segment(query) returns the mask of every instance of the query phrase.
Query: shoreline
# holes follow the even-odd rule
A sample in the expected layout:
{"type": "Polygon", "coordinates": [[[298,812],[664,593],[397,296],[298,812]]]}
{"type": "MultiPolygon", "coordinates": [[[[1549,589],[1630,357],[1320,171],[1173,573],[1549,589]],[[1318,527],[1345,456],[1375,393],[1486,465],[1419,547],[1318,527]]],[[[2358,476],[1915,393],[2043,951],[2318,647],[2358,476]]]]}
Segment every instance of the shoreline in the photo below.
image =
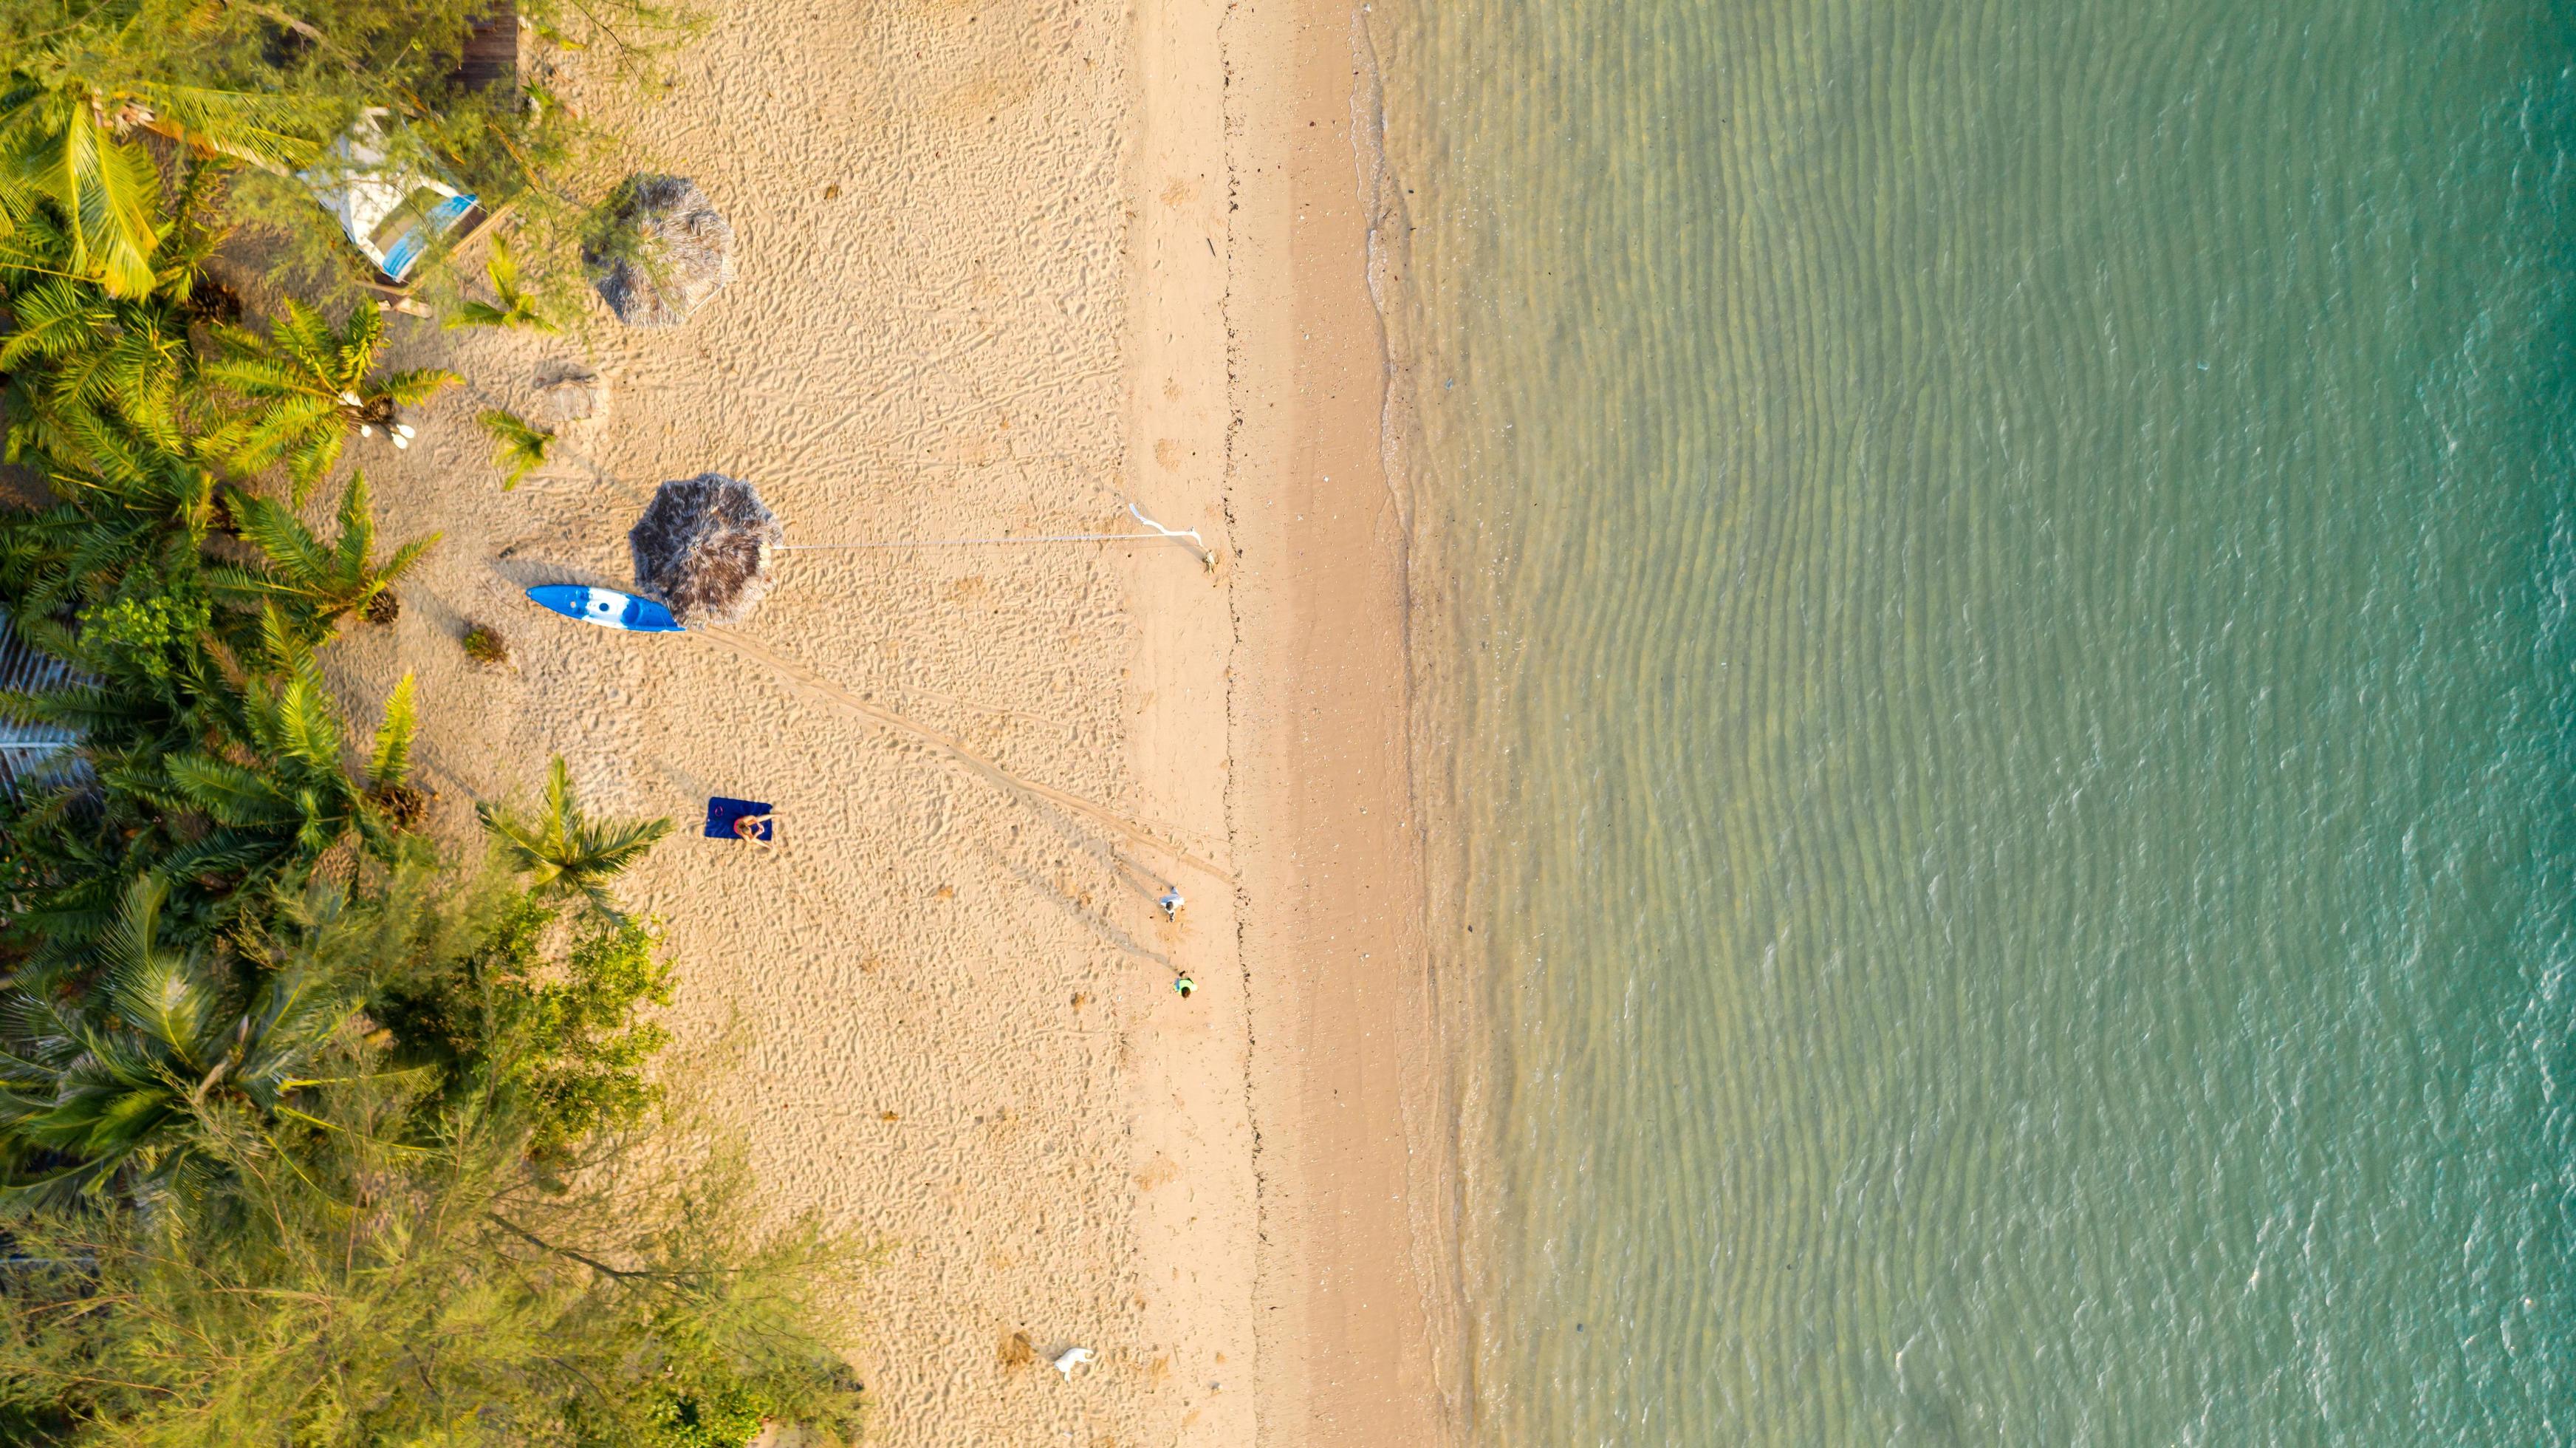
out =
{"type": "Polygon", "coordinates": [[[1186,1442],[1433,1444],[1457,1440],[1460,1424],[1453,1114],[1440,1054],[1422,927],[1426,902],[1410,733],[1407,515],[1390,483],[1391,371],[1377,292],[1383,204],[1371,191],[1374,87],[1356,57],[1358,11],[1334,0],[1263,0],[1229,7],[1151,0],[1137,11],[1139,140],[1133,170],[1130,474],[1167,488],[1218,481],[1228,640],[1208,650],[1208,612],[1169,577],[1132,573],[1145,642],[1132,686],[1131,767],[1168,798],[1188,792],[1171,750],[1194,733],[1186,701],[1213,682],[1226,712],[1221,779],[1230,861],[1238,872],[1230,978],[1193,1004],[1233,1046],[1237,1100],[1222,1110],[1205,1092],[1226,1048],[1206,1034],[1156,1035],[1138,1069],[1137,1178],[1192,1182],[1190,1195],[1150,1188],[1139,1200],[1140,1278],[1161,1288],[1148,1322],[1178,1338],[1248,1309],[1254,1340],[1254,1394],[1194,1402],[1181,1422],[1186,1442]],[[1227,1203],[1225,1229],[1211,1227],[1209,1189],[1227,1203]]]}
{"type": "Polygon", "coordinates": [[[1229,308],[1239,389],[1228,505],[1242,552],[1237,604],[1256,688],[1238,684],[1234,728],[1246,811],[1266,819],[1243,870],[1254,907],[1243,946],[1257,1034],[1249,1091],[1260,1136],[1264,1441],[1373,1444],[1458,1442],[1465,1423],[1455,1205],[1455,1115],[1427,951],[1425,854],[1412,731],[1410,524],[1392,428],[1398,403],[1382,306],[1386,164],[1377,149],[1377,85],[1358,9],[1333,0],[1244,5],[1228,25],[1234,184],[1242,222],[1229,308]],[[1265,113],[1285,120],[1284,138],[1258,123],[1265,113]]]}

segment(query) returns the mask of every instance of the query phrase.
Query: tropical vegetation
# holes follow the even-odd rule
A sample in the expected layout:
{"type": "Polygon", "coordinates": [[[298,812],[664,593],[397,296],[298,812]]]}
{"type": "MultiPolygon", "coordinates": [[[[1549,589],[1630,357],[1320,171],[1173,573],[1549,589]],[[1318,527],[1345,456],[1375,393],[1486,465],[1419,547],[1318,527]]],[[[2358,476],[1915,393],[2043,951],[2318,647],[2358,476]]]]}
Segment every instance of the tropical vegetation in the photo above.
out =
{"type": "Polygon", "coordinates": [[[506,637],[490,624],[470,622],[460,640],[460,646],[469,659],[480,665],[503,666],[509,664],[510,652],[506,637]]]}
{"type": "Polygon", "coordinates": [[[417,405],[460,379],[444,369],[413,369],[385,374],[378,366],[384,335],[383,310],[361,304],[336,328],[318,311],[288,298],[284,314],[264,330],[220,325],[213,330],[218,352],[200,371],[201,381],[230,394],[237,404],[203,442],[237,469],[253,473],[283,463],[298,501],[336,463],[352,428],[365,437],[382,428],[397,449],[407,447],[415,429],[401,419],[399,408],[417,405]]]}
{"type": "MultiPolygon", "coordinates": [[[[695,1127],[660,1061],[674,982],[655,921],[624,909],[614,886],[670,826],[590,815],[560,758],[535,806],[480,805],[474,849],[432,828],[442,814],[416,772],[421,701],[411,677],[364,697],[325,662],[354,621],[391,622],[403,582],[437,538],[381,538],[372,488],[348,460],[352,436],[409,440],[403,413],[455,379],[387,368],[380,310],[322,294],[255,315],[208,268],[240,228],[279,228],[288,197],[316,217],[308,183],[358,114],[388,111],[421,164],[523,196],[532,223],[560,196],[577,129],[540,87],[504,106],[450,79],[466,0],[208,5],[196,0],[0,0],[0,414],[7,454],[44,500],[0,505],[0,630],[54,664],[47,687],[0,696],[0,716],[77,741],[0,789],[0,1378],[0,1443],[540,1444],[734,1448],[767,1421],[853,1434],[863,1399],[820,1323],[856,1255],[808,1222],[764,1222],[720,1138],[695,1127]],[[307,517],[307,493],[338,476],[330,518],[307,517]]],[[[674,18],[645,4],[521,4],[548,41],[628,45],[674,18]]],[[[491,325],[539,325],[542,304],[496,256],[491,325]]]]}
{"type": "Polygon", "coordinates": [[[352,473],[337,512],[337,537],[326,545],[291,509],[265,497],[229,490],[224,497],[237,534],[264,554],[265,569],[225,571],[236,592],[277,602],[294,611],[307,628],[325,628],[354,612],[372,623],[387,624],[399,614],[398,596],[391,588],[438,539],[436,534],[402,544],[381,560],[375,556],[376,529],[364,474],[352,473]]]}
{"type": "Polygon", "coordinates": [[[60,230],[65,270],[121,300],[148,297],[160,286],[173,170],[208,169],[223,180],[209,198],[224,222],[252,225],[272,248],[272,261],[320,282],[358,280],[365,268],[316,198],[362,173],[429,177],[512,213],[538,285],[530,294],[562,293],[614,144],[553,88],[554,57],[582,53],[591,76],[656,80],[672,44],[702,23],[692,9],[658,0],[516,0],[529,60],[512,84],[481,84],[459,64],[466,40],[489,0],[281,0],[217,5],[194,0],[7,0],[0,4],[0,249],[21,229],[60,230]]]}
{"type": "Polygon", "coordinates": [[[460,302],[443,320],[446,327],[497,327],[553,332],[561,329],[546,313],[541,296],[522,284],[516,258],[506,239],[496,239],[492,246],[485,274],[496,299],[489,303],[471,299],[460,302]]]}

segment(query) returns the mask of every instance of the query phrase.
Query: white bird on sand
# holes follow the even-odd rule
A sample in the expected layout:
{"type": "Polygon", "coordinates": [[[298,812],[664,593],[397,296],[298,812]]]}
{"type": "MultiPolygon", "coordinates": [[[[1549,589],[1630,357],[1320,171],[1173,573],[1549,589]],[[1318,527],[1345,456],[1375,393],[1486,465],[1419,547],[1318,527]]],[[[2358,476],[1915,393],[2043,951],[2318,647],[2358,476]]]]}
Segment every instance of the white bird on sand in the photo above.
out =
{"type": "Polygon", "coordinates": [[[1069,1349],[1054,1360],[1052,1365],[1068,1382],[1074,1368],[1095,1361],[1096,1353],[1091,1348],[1076,1346],[1069,1349]]]}

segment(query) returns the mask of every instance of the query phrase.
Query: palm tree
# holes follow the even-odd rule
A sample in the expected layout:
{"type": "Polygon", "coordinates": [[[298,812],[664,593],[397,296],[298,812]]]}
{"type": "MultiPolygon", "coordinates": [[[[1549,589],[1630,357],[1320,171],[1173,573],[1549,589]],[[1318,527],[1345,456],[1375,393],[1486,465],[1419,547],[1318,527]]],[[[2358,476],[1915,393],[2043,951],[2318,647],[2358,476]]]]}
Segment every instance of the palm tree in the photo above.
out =
{"type": "Polygon", "coordinates": [[[192,461],[111,427],[99,425],[78,428],[86,465],[76,466],[58,460],[47,471],[47,482],[61,502],[17,523],[0,549],[0,583],[7,584],[13,614],[23,630],[61,610],[117,595],[124,580],[148,569],[173,576],[193,572],[198,550],[215,518],[213,475],[192,461]]]}
{"type": "Polygon", "coordinates": [[[12,221],[26,216],[38,201],[50,202],[64,222],[76,274],[97,279],[114,295],[139,296],[152,288],[151,254],[157,245],[158,174],[148,153],[121,138],[132,127],[122,106],[111,114],[72,87],[50,88],[20,70],[0,99],[0,199],[12,221]]]}
{"type": "Polygon", "coordinates": [[[10,417],[6,455],[13,462],[34,456],[89,467],[98,461],[86,438],[100,430],[121,433],[173,454],[187,450],[183,434],[200,394],[188,334],[193,314],[207,301],[199,286],[202,263],[223,234],[204,222],[214,195],[211,167],[192,165],[154,255],[154,286],[138,296],[119,296],[75,272],[72,240],[50,211],[34,210],[13,233],[0,234],[0,287],[9,299],[12,327],[0,347],[0,374],[6,374],[10,417]]]}
{"type": "Polygon", "coordinates": [[[487,326],[525,329],[548,333],[559,331],[555,323],[542,313],[536,295],[521,288],[514,256],[504,240],[495,239],[486,272],[499,304],[467,301],[442,324],[446,327],[487,326]]]}
{"type": "Polygon", "coordinates": [[[526,475],[546,462],[556,435],[552,431],[536,427],[517,415],[502,409],[486,409],[476,419],[496,441],[494,465],[505,472],[504,491],[513,490],[526,475]]]}
{"type": "Polygon", "coordinates": [[[173,450],[181,446],[176,404],[192,372],[185,320],[161,297],[117,298],[92,285],[66,278],[50,278],[10,293],[10,308],[15,328],[0,345],[0,362],[21,405],[11,407],[9,455],[22,457],[30,448],[69,461],[87,456],[80,437],[97,426],[119,427],[173,450]]]}
{"type": "Polygon", "coordinates": [[[12,57],[0,82],[0,222],[22,221],[39,202],[48,203],[65,230],[75,273],[96,279],[114,296],[148,295],[156,283],[153,255],[161,236],[157,169],[136,133],[152,133],[179,144],[200,158],[220,157],[284,174],[308,165],[322,153],[318,111],[312,104],[287,96],[180,84],[148,75],[150,46],[164,44],[181,16],[136,14],[114,30],[91,25],[12,57]]]}
{"type": "Polygon", "coordinates": [[[268,568],[255,574],[245,570],[224,570],[223,582],[243,595],[283,600],[313,620],[317,628],[327,627],[354,610],[370,623],[390,623],[398,613],[398,598],[389,588],[442,536],[436,533],[403,544],[382,561],[372,556],[376,532],[364,473],[353,473],[338,510],[339,535],[327,546],[286,507],[274,501],[228,489],[224,501],[240,535],[267,556],[268,568]]]}
{"type": "Polygon", "coordinates": [[[210,700],[210,711],[224,715],[207,730],[208,741],[156,760],[139,759],[101,777],[113,792],[127,793],[209,826],[199,837],[171,848],[158,867],[173,878],[222,881],[228,898],[241,899],[267,879],[294,880],[325,854],[351,838],[376,858],[397,858],[403,852],[398,837],[410,812],[401,807],[416,720],[413,677],[406,675],[392,692],[364,772],[353,778],[344,761],[340,720],[306,646],[273,606],[263,612],[264,664],[274,674],[244,678],[236,692],[210,700]]]}
{"type": "Polygon", "coordinates": [[[582,895],[611,920],[625,919],[605,883],[634,863],[674,827],[668,818],[622,822],[589,820],[581,811],[562,756],[553,758],[541,810],[533,820],[488,804],[477,804],[477,816],[494,838],[507,866],[530,877],[531,892],[540,895],[582,895]]]}
{"type": "Polygon", "coordinates": [[[247,404],[239,416],[208,434],[205,447],[248,472],[286,463],[297,503],[338,458],[352,426],[366,436],[383,427],[398,448],[408,447],[413,428],[400,420],[399,408],[418,404],[461,379],[445,369],[416,369],[380,374],[375,371],[385,327],[380,309],[361,304],[337,330],[320,313],[289,299],[285,316],[272,322],[265,336],[246,328],[227,326],[215,329],[220,355],[201,366],[204,379],[237,395],[247,404]]]}
{"type": "Polygon", "coordinates": [[[201,1156],[213,1115],[246,1108],[263,1118],[291,1112],[290,1096],[315,1083],[301,1075],[358,1009],[345,992],[319,988],[313,973],[293,967],[270,973],[252,990],[229,986],[203,947],[180,949],[165,943],[159,918],[169,885],[147,874],[131,882],[96,952],[101,989],[93,993],[14,985],[6,1002],[7,1038],[0,1050],[0,1123],[18,1158],[0,1189],[0,1206],[61,1205],[115,1185],[140,1194],[170,1189],[207,1164],[201,1156]]]}
{"type": "MultiPolygon", "coordinates": [[[[7,916],[14,933],[36,945],[31,957],[13,972],[22,985],[28,969],[56,956],[78,955],[111,926],[122,882],[158,868],[164,857],[198,830],[197,822],[142,800],[97,790],[100,780],[156,774],[158,761],[203,739],[212,714],[189,696],[198,687],[222,685],[211,666],[197,679],[81,679],[66,685],[0,695],[0,718],[67,729],[79,743],[35,774],[18,778],[9,800],[7,916]]],[[[173,881],[183,892],[164,913],[164,925],[191,930],[219,914],[195,881],[173,881]]],[[[11,620],[21,635],[37,634],[26,619],[11,620]]],[[[68,652],[59,639],[46,649],[59,656],[68,652]]]]}

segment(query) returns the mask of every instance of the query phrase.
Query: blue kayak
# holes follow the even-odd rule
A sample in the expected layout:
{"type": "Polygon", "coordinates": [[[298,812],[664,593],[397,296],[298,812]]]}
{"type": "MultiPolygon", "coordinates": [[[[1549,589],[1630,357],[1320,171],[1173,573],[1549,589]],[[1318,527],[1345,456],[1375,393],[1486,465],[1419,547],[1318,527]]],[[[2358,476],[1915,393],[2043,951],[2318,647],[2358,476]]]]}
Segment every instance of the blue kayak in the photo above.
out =
{"type": "Polygon", "coordinates": [[[652,600],[608,589],[569,584],[551,584],[528,588],[527,595],[543,607],[568,617],[609,628],[635,632],[664,633],[685,631],[664,605],[652,600]]]}

